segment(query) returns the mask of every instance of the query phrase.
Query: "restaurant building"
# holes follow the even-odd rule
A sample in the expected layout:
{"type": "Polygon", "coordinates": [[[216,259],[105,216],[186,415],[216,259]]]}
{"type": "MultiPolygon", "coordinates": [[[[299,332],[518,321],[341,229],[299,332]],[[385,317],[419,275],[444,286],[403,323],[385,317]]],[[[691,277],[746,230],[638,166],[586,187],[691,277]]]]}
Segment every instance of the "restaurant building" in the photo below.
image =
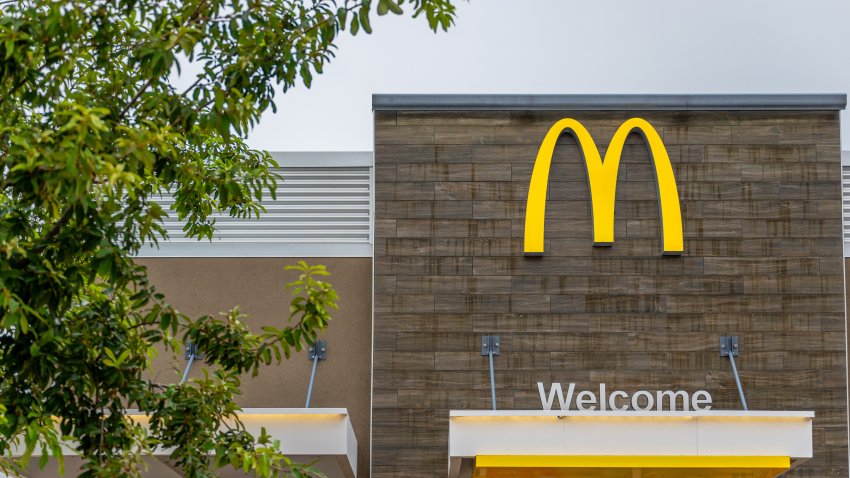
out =
{"type": "MultiPolygon", "coordinates": [[[[278,153],[284,181],[266,216],[255,221],[219,218],[217,240],[199,243],[182,238],[178,221],[171,222],[172,239],[142,254],[153,282],[185,313],[214,314],[239,304],[251,327],[282,323],[288,314],[287,265],[300,260],[327,265],[341,300],[318,354],[297,356],[244,382],[241,401],[247,417],[281,437],[285,453],[318,461],[328,476],[391,478],[472,477],[848,477],[847,356],[844,243],[839,112],[846,104],[845,95],[664,95],[660,96],[376,95],[374,99],[374,153],[278,153]]],[[[161,456],[162,476],[179,476],[161,456]]]]}
{"type": "Polygon", "coordinates": [[[847,383],[845,310],[841,230],[841,179],[838,112],[845,104],[845,96],[684,96],[375,96],[375,277],[372,445],[372,476],[444,476],[448,458],[451,477],[475,470],[476,476],[640,476],[640,469],[648,476],[775,476],[789,466],[761,458],[785,456],[795,468],[788,476],[847,476],[847,383]],[[669,402],[648,404],[659,390],[691,393],[691,412],[670,412],[669,402]],[[601,383],[633,397],[627,411],[605,411],[601,383]],[[542,412],[552,400],[552,384],[561,384],[565,397],[574,383],[573,411],[542,412]],[[495,408],[491,403],[488,359],[481,342],[498,335],[500,354],[494,358],[495,408]],[[721,346],[730,335],[738,341],[734,354],[748,413],[739,395],[730,359],[721,346]],[[711,394],[711,411],[698,411],[694,398],[701,391],[711,394]]]}

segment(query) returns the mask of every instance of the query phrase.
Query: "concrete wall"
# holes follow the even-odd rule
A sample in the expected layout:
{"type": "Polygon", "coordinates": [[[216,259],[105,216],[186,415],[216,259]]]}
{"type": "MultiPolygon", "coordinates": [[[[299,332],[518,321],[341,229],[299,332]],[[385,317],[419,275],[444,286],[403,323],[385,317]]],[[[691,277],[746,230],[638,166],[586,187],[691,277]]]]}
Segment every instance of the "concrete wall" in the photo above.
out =
{"type": "Polygon", "coordinates": [[[376,167],[375,336],[373,411],[373,477],[432,477],[445,475],[449,409],[489,409],[487,360],[480,355],[482,334],[500,334],[502,350],[495,362],[498,406],[503,409],[540,409],[535,382],[577,382],[577,388],[593,389],[600,381],[621,390],[660,389],[709,390],[718,409],[740,409],[728,361],[719,357],[719,336],[740,335],[742,354],[738,364],[752,410],[815,410],[815,458],[788,476],[848,476],[844,301],[838,113],[828,112],[569,112],[452,112],[378,111],[375,118],[376,167]],[[550,178],[545,257],[523,258],[522,241],[526,196],[537,147],[550,126],[563,116],[582,120],[603,150],[616,128],[632,115],[646,118],[660,131],[671,157],[681,200],[686,252],[680,257],[660,257],[658,209],[652,167],[643,139],[633,134],[626,144],[619,175],[614,247],[592,248],[590,197],[580,151],[571,135],[560,137],[550,178]]]}
{"type": "MultiPolygon", "coordinates": [[[[238,305],[243,313],[249,315],[244,321],[255,331],[266,325],[282,326],[286,324],[291,295],[283,286],[297,276],[283,268],[300,260],[288,258],[148,258],[138,261],[147,266],[151,282],[167,296],[168,301],[190,316],[217,314],[238,305]]],[[[310,264],[325,264],[332,275],[325,280],[332,284],[340,296],[339,307],[323,337],[328,343],[328,358],[319,364],[311,407],[348,407],[359,446],[359,477],[369,477],[370,366],[371,362],[371,258],[304,258],[310,264]]],[[[300,352],[281,364],[264,367],[256,378],[245,377],[238,402],[243,407],[304,407],[312,363],[307,360],[306,352],[300,352]]],[[[179,357],[175,368],[171,356],[161,356],[153,369],[160,382],[178,382],[185,365],[183,357],[179,357]]],[[[194,366],[193,376],[200,374],[202,367],[194,366]]]]}

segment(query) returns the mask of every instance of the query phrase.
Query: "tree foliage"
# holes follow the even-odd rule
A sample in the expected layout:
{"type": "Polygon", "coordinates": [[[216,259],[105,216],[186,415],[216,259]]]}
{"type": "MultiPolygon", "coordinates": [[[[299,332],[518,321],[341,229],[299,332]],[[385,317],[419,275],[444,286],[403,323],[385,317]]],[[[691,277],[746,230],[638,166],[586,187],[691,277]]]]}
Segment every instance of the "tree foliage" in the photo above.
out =
{"type": "Polygon", "coordinates": [[[235,419],[239,375],[276,361],[312,341],[325,326],[336,297],[330,285],[317,279],[325,269],[301,264],[289,323],[257,333],[247,330],[237,309],[219,317],[190,318],[178,312],[147,280],[145,269],[132,260],[143,244],[162,239],[164,210],[153,200],[166,189],[175,195],[174,214],[185,221],[188,236],[210,239],[215,227],[211,212],[224,211],[235,217],[252,218],[264,211],[260,200],[265,190],[273,194],[277,179],[268,169],[275,164],[268,153],[247,148],[243,138],[265,110],[274,109],[274,94],[303,82],[307,87],[335,53],[335,43],[342,31],[371,33],[370,15],[408,12],[423,17],[434,31],[451,27],[455,7],[447,0],[0,0],[0,298],[0,454],[9,456],[16,445],[26,450],[22,459],[0,461],[6,470],[25,465],[35,449],[59,457],[61,443],[69,444],[84,458],[84,476],[139,476],[142,458],[156,447],[173,447],[172,460],[189,476],[212,476],[216,466],[230,465],[254,471],[260,476],[309,472],[289,462],[267,436],[251,437],[235,419]],[[145,373],[158,349],[174,354],[187,338],[201,347],[215,371],[185,384],[155,384],[145,373]],[[125,411],[133,407],[150,416],[150,428],[143,427],[125,411]],[[194,72],[188,82],[176,78],[188,63],[194,72]]]}

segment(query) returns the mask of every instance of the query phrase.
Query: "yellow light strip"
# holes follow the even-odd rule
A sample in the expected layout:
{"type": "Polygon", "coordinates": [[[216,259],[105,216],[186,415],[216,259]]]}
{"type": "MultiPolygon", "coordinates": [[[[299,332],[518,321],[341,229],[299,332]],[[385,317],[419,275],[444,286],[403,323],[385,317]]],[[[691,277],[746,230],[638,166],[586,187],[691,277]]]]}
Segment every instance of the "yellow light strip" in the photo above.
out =
{"type": "Polygon", "coordinates": [[[476,468],[728,468],[751,469],[762,468],[773,469],[777,468],[786,469],[790,468],[790,457],[780,456],[586,456],[516,455],[477,455],[476,460],[476,468]]]}

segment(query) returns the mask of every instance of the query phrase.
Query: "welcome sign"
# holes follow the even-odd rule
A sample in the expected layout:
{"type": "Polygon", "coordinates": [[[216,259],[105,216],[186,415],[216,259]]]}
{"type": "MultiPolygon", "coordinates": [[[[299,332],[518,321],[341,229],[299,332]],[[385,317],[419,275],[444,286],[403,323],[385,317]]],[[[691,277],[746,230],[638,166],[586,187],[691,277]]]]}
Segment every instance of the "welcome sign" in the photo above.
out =
{"type": "Polygon", "coordinates": [[[685,391],[657,391],[653,393],[648,391],[638,391],[630,395],[626,391],[617,390],[607,393],[605,383],[599,383],[598,394],[593,391],[585,390],[579,391],[576,395],[576,388],[574,383],[569,383],[565,396],[561,383],[552,383],[547,394],[543,381],[537,383],[543,409],[549,411],[554,407],[556,398],[560,410],[565,411],[572,409],[574,400],[576,408],[580,411],[626,411],[630,410],[639,411],[691,411],[704,411],[712,409],[712,398],[708,391],[701,390],[691,394],[685,391]]]}

